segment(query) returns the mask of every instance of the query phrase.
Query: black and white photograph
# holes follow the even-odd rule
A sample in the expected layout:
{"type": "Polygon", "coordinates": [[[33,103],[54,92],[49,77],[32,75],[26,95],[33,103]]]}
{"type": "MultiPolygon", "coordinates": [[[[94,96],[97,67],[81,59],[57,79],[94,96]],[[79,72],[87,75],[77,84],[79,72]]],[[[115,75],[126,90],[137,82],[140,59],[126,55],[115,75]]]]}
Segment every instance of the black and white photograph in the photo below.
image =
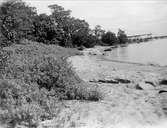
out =
{"type": "Polygon", "coordinates": [[[0,128],[167,128],[167,0],[0,0],[0,128]]]}

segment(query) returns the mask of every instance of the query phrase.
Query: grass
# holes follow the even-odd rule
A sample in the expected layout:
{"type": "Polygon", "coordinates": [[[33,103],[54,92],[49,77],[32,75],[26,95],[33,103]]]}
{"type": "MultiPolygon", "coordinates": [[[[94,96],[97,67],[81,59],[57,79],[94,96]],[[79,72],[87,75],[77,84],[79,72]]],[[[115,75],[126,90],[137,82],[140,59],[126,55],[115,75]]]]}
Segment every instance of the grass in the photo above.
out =
{"type": "Polygon", "coordinates": [[[13,127],[17,125],[24,124],[28,127],[36,127],[40,121],[53,118],[56,114],[59,107],[58,104],[60,101],[67,100],[78,100],[97,101],[102,98],[100,93],[96,87],[91,87],[86,83],[80,79],[74,71],[70,63],[69,64],[66,60],[67,57],[81,54],[75,49],[68,49],[53,45],[46,45],[35,42],[31,42],[26,40],[20,44],[14,45],[1,49],[0,56],[0,93],[0,121],[13,127]]]}

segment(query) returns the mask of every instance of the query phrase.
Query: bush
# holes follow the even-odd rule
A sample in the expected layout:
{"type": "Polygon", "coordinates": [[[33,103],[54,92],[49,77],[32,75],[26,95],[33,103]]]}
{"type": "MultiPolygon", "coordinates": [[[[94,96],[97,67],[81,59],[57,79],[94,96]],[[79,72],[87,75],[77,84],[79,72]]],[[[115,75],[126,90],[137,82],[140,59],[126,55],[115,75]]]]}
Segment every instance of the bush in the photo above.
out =
{"type": "Polygon", "coordinates": [[[53,104],[48,104],[48,102],[52,102],[52,103],[56,104],[57,100],[52,98],[49,98],[49,92],[46,90],[39,90],[37,86],[38,85],[33,84],[29,85],[22,82],[24,81],[15,82],[17,81],[11,80],[0,80],[0,121],[6,124],[8,124],[12,126],[10,127],[15,127],[16,125],[24,123],[24,125],[26,125],[29,127],[33,127],[37,126],[39,121],[49,119],[53,117],[53,114],[50,114],[56,111],[56,105],[53,106],[53,104]],[[50,109],[48,109],[52,107],[52,108],[55,107],[54,111],[50,109]]]}
{"type": "Polygon", "coordinates": [[[87,48],[91,48],[95,46],[96,45],[96,41],[97,41],[96,37],[92,35],[88,35],[86,38],[85,43],[83,45],[87,48]]]}
{"type": "MultiPolygon", "coordinates": [[[[22,80],[26,83],[28,84],[35,83],[40,87],[38,88],[44,88],[48,90],[49,91],[54,90],[54,95],[59,99],[88,99],[87,96],[77,96],[82,92],[86,93],[84,94],[89,96],[88,92],[86,84],[79,78],[73,70],[71,64],[66,61],[66,57],[57,57],[55,50],[56,52],[56,50],[49,46],[44,45],[44,44],[40,45],[33,43],[35,44],[21,45],[14,45],[6,51],[10,52],[9,58],[6,63],[6,67],[3,71],[2,78],[11,79],[17,79],[22,80]]],[[[70,52],[66,53],[69,54],[70,52]]]]}
{"type": "Polygon", "coordinates": [[[117,44],[119,43],[118,39],[115,34],[109,31],[108,32],[102,35],[102,39],[101,39],[103,43],[110,45],[117,44]]]}
{"type": "Polygon", "coordinates": [[[41,120],[45,120],[53,118],[59,110],[61,106],[60,101],[65,100],[82,100],[97,101],[102,98],[100,93],[96,87],[91,87],[81,80],[76,74],[73,70],[71,66],[64,57],[60,57],[55,54],[58,47],[47,46],[43,44],[31,43],[27,43],[23,45],[14,45],[10,47],[7,47],[0,52],[1,62],[1,66],[0,91],[0,121],[4,123],[9,124],[13,127],[24,124],[28,127],[36,127],[41,120]]]}
{"type": "Polygon", "coordinates": [[[35,69],[32,73],[33,76],[31,78],[35,79],[35,83],[36,81],[39,86],[39,88],[45,88],[49,91],[53,89],[55,92],[55,96],[60,98],[61,99],[70,99],[72,98],[74,94],[73,94],[77,86],[82,83],[82,82],[78,76],[74,73],[71,66],[67,63],[65,59],[61,58],[56,60],[52,57],[43,57],[39,60],[33,62],[35,62],[31,68],[30,70],[35,69]]]}
{"type": "Polygon", "coordinates": [[[33,30],[33,22],[34,18],[37,14],[35,8],[27,6],[25,3],[20,0],[8,0],[7,2],[3,2],[0,6],[0,28],[3,39],[1,43],[1,46],[7,46],[12,44],[13,43],[17,43],[21,40],[19,39],[27,38],[31,39],[33,30]]]}
{"type": "Polygon", "coordinates": [[[96,44],[96,37],[92,35],[90,35],[86,33],[81,33],[77,32],[79,33],[74,33],[72,37],[73,46],[74,45],[78,47],[83,46],[85,47],[88,48],[94,47],[96,44]]]}
{"type": "Polygon", "coordinates": [[[120,44],[124,44],[128,42],[128,39],[126,34],[123,30],[119,29],[118,32],[118,36],[119,42],[120,44]]]}

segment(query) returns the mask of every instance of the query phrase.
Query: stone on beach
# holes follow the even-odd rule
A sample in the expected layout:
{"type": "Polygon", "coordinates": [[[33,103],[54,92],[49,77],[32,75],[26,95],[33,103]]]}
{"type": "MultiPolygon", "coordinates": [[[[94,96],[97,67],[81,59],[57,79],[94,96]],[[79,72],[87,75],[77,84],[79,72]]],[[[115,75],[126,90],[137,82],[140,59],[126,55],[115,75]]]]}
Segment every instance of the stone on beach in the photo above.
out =
{"type": "Polygon", "coordinates": [[[167,79],[162,79],[164,80],[161,80],[159,84],[163,85],[167,85],[167,79]]]}
{"type": "MultiPolygon", "coordinates": [[[[164,75],[167,71],[167,68],[154,66],[125,63],[104,60],[100,60],[98,57],[104,53],[104,47],[100,50],[98,47],[97,51],[102,52],[95,55],[89,55],[87,50],[84,56],[80,56],[72,57],[70,59],[74,68],[76,68],[77,74],[83,79],[93,85],[97,85],[101,92],[103,93],[104,97],[100,102],[92,102],[79,104],[76,106],[71,106],[76,110],[78,110],[75,114],[70,116],[71,121],[73,122],[81,128],[133,128],[131,127],[139,128],[139,124],[149,124],[153,126],[147,127],[142,125],[141,128],[157,128],[152,125],[158,122],[162,119],[164,119],[167,109],[167,98],[164,96],[166,92],[163,92],[162,88],[163,84],[159,89],[159,81],[162,77],[162,72],[164,75]],[[127,122],[135,122],[139,123],[138,125],[136,124],[130,126],[126,126],[122,123],[124,119],[126,123],[127,122]],[[79,116],[75,119],[79,119],[79,121],[74,119],[77,115],[79,116]],[[161,104],[160,97],[163,99],[161,104]],[[86,116],[86,118],[83,118],[82,115],[86,116]],[[120,123],[120,127],[117,127],[119,123],[120,123]],[[82,123],[86,126],[81,126],[82,123]],[[162,93],[158,93],[161,91],[162,93]]],[[[72,113],[71,109],[69,113],[72,113]]],[[[157,126],[160,128],[161,126],[157,126]]],[[[163,127],[161,128],[167,128],[163,127]]],[[[167,126],[167,125],[162,125],[167,126]]]]}
{"type": "Polygon", "coordinates": [[[154,86],[150,84],[142,82],[141,82],[136,85],[136,89],[143,90],[150,90],[154,89],[154,86]]]}

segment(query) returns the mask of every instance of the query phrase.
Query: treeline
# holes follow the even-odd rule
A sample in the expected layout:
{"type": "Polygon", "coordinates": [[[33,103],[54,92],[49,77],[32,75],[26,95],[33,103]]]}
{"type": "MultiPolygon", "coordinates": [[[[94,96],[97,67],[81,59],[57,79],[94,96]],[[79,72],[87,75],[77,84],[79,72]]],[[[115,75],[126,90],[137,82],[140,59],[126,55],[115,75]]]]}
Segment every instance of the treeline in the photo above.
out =
{"type": "Polygon", "coordinates": [[[119,30],[117,36],[115,33],[108,31],[107,32],[100,27],[102,26],[97,25],[94,29],[90,29],[89,24],[84,20],[79,19],[71,16],[71,12],[70,10],[66,10],[62,7],[56,4],[48,6],[51,10],[51,14],[50,15],[44,14],[37,14],[36,8],[28,6],[26,3],[20,0],[9,0],[9,1],[2,3],[0,7],[0,46],[8,46],[14,43],[18,43],[23,39],[28,39],[34,41],[40,42],[46,44],[56,44],[65,47],[81,47],[83,46],[88,48],[97,45],[110,45],[122,43],[126,43],[127,41],[127,37],[124,31],[120,30],[119,30]]]}

